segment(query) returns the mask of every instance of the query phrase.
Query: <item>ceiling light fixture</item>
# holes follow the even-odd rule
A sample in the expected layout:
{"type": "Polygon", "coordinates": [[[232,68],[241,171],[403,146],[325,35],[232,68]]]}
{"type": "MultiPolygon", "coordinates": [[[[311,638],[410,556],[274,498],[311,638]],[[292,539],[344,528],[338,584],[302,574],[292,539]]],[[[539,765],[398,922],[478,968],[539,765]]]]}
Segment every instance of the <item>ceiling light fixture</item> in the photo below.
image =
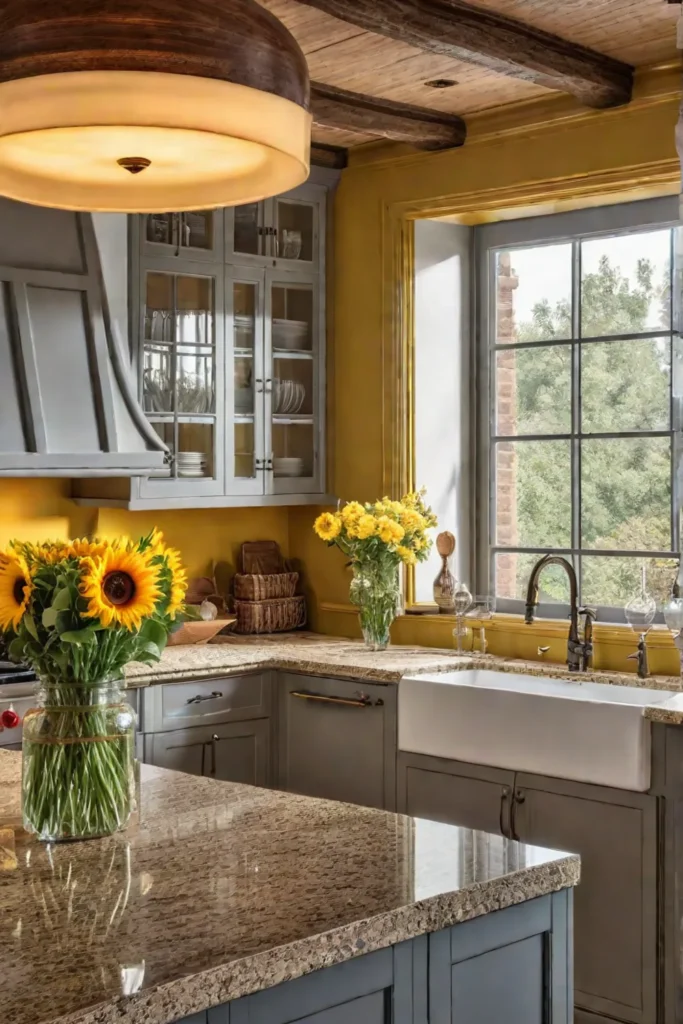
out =
{"type": "Polygon", "coordinates": [[[253,0],[104,0],[10,0],[3,8],[3,30],[0,34],[0,194],[34,204],[74,210],[125,212],[159,212],[228,206],[257,201],[289,190],[307,179],[310,163],[309,81],[306,60],[293,36],[275,17],[253,0]]]}

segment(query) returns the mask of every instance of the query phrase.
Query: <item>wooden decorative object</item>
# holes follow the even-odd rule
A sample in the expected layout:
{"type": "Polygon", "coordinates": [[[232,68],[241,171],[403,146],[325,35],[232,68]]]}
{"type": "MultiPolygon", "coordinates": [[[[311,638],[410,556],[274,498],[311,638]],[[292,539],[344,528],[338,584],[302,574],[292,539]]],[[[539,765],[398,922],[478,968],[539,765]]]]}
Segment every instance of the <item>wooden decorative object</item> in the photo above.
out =
{"type": "Polygon", "coordinates": [[[195,645],[208,643],[220,632],[235,621],[234,615],[209,621],[187,621],[175,632],[169,635],[168,646],[182,645],[195,645]]]}
{"type": "Polygon", "coordinates": [[[570,93],[589,106],[599,108],[615,106],[629,102],[632,94],[633,70],[631,66],[491,10],[472,5],[462,0],[301,0],[305,5],[320,10],[362,30],[379,34],[429,52],[478,65],[498,73],[533,82],[544,87],[570,93]]]}
{"type": "Polygon", "coordinates": [[[455,578],[450,570],[449,561],[455,550],[456,544],[456,538],[451,532],[445,531],[438,534],[436,541],[436,548],[442,559],[442,565],[433,585],[433,594],[440,613],[447,614],[455,614],[455,603],[454,598],[456,583],[455,578]]]}
{"type": "Polygon", "coordinates": [[[421,149],[435,150],[460,146],[466,141],[466,124],[461,118],[413,106],[359,94],[317,83],[311,83],[311,110],[314,124],[346,131],[357,132],[411,144],[421,149]]]}

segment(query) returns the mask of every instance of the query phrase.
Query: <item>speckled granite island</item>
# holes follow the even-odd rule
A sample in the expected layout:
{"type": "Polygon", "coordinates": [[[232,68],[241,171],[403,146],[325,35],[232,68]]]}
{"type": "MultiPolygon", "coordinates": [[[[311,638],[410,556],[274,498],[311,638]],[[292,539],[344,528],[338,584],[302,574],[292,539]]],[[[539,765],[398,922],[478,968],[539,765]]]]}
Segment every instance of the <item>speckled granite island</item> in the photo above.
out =
{"type": "Polygon", "coordinates": [[[18,828],[20,754],[0,752],[0,831],[5,848],[0,861],[0,1019],[3,1024],[273,1024],[303,1020],[310,1024],[439,1024],[504,1020],[509,1024],[568,1024],[573,1012],[571,978],[571,888],[579,879],[579,858],[516,843],[497,836],[369,809],[195,777],[143,765],[139,820],[124,833],[107,839],[48,847],[34,842],[18,828]]]}

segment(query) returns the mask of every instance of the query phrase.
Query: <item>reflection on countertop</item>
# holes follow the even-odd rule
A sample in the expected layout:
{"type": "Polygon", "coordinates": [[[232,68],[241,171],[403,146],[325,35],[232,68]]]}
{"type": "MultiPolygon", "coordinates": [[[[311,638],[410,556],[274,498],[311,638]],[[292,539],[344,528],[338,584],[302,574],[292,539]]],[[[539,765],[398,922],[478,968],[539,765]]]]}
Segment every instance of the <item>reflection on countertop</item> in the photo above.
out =
{"type": "MultiPolygon", "coordinates": [[[[142,766],[140,818],[125,832],[107,839],[49,846],[35,842],[17,828],[15,865],[0,873],[0,968],[3,1024],[162,1024],[356,956],[576,884],[580,873],[578,857],[518,844],[498,836],[359,807],[195,777],[142,766]]],[[[19,815],[20,755],[0,750],[0,827],[19,815]]]]}

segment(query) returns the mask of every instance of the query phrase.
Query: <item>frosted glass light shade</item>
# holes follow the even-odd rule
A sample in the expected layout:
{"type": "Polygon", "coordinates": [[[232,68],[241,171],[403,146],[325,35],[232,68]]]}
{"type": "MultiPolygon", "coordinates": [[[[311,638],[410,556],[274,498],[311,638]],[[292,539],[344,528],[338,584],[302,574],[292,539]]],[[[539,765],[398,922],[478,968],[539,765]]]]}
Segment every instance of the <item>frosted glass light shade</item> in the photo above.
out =
{"type": "Polygon", "coordinates": [[[0,83],[0,194],[29,203],[65,209],[111,212],[160,212],[218,207],[252,202],[287,191],[306,180],[309,172],[311,116],[301,105],[273,93],[224,80],[151,71],[105,70],[52,73],[0,83]],[[133,161],[134,173],[125,167],[133,161]]]}

